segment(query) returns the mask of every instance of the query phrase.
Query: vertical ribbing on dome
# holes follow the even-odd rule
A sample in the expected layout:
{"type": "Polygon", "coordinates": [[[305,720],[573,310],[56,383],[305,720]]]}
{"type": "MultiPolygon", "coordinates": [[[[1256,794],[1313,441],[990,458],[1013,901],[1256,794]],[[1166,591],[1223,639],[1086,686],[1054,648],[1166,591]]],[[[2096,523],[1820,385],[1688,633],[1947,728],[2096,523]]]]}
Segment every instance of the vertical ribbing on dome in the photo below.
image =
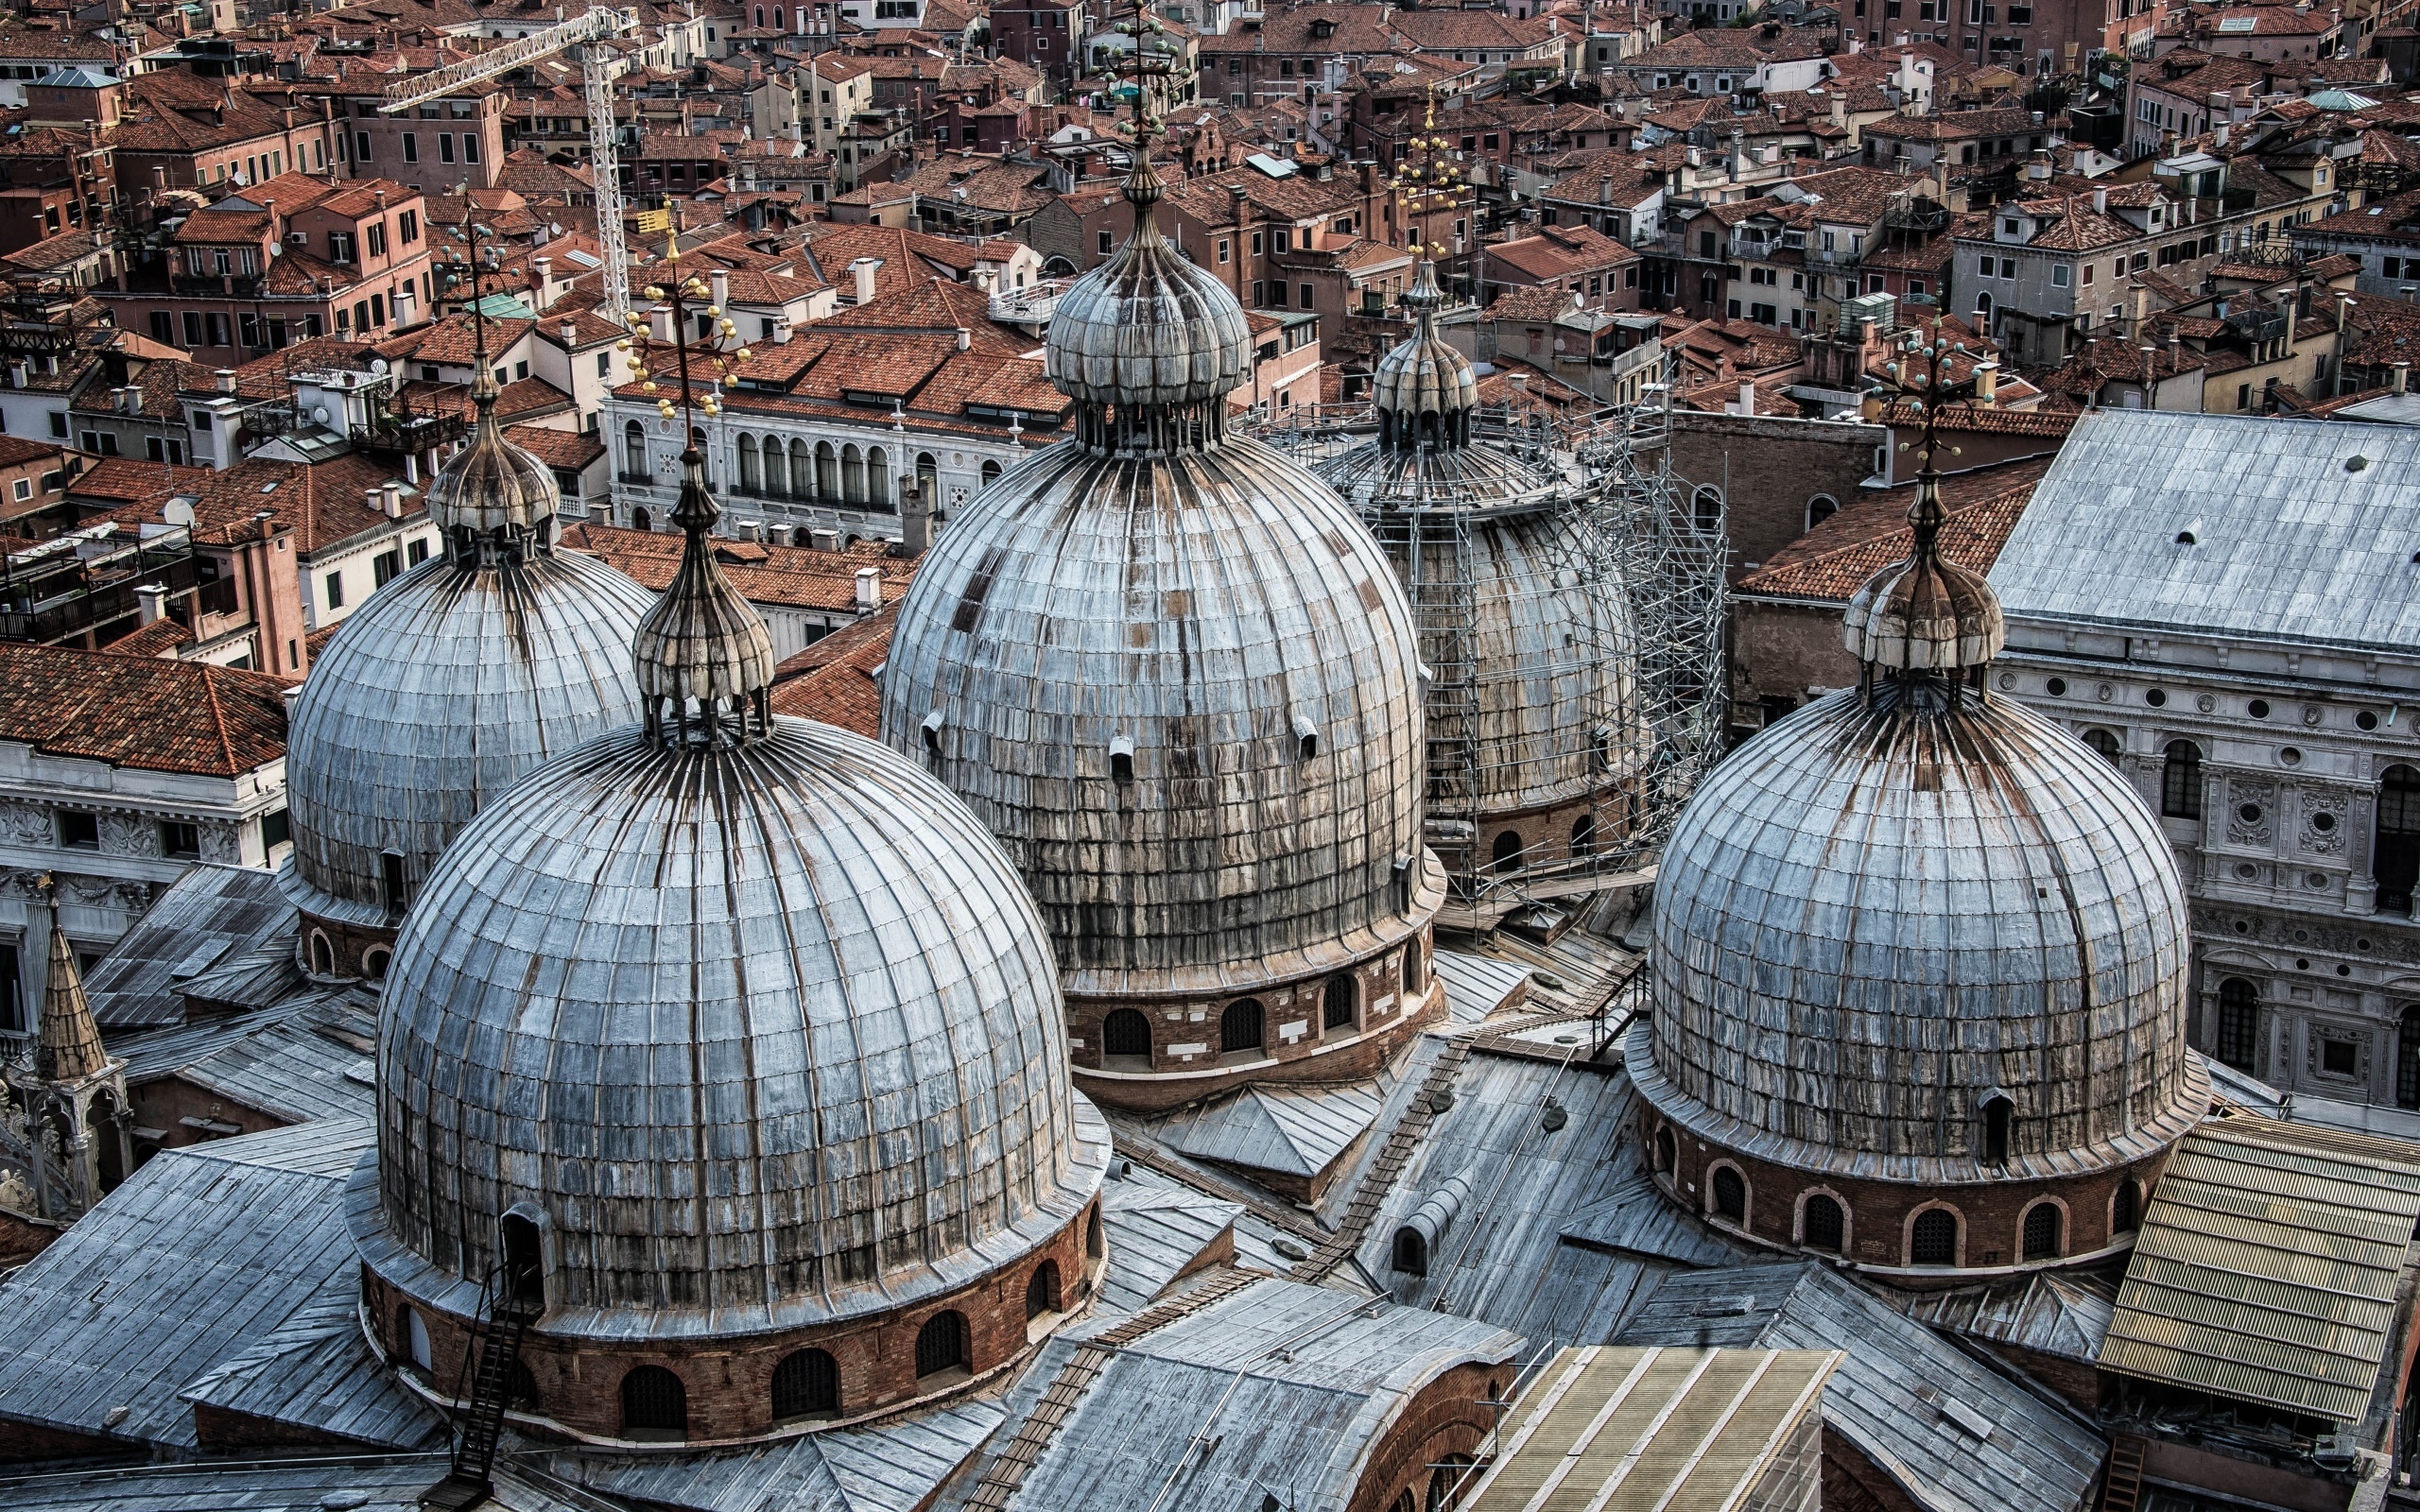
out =
{"type": "Polygon", "coordinates": [[[428,486],[425,501],[432,522],[441,528],[447,550],[458,560],[492,559],[500,548],[547,547],[551,544],[546,525],[559,512],[561,495],[551,469],[504,438],[495,413],[499,393],[491,367],[484,315],[475,298],[472,309],[475,335],[473,398],[478,414],[471,442],[441,468],[428,486]]]}
{"type": "Polygon", "coordinates": [[[72,948],[59,922],[56,896],[47,880],[43,887],[48,913],[49,939],[44,993],[36,1046],[36,1074],[45,1081],[76,1082],[108,1070],[109,1059],[85,993],[72,948]]]}
{"type": "Polygon", "coordinates": [[[762,736],[770,727],[769,695],[775,662],[768,627],[756,610],[729,583],[714,555],[709,532],[720,513],[706,486],[701,456],[694,446],[683,453],[683,482],[671,517],[685,534],[683,554],[672,583],[638,627],[633,643],[634,668],[648,734],[668,747],[737,745],[762,736]]]}
{"type": "Polygon", "coordinates": [[[1392,452],[1468,446],[1473,416],[1478,404],[1476,374],[1469,361],[1436,334],[1435,314],[1446,298],[1436,282],[1434,261],[1424,256],[1419,263],[1413,285],[1403,297],[1403,303],[1414,313],[1416,326],[1409,336],[1383,355],[1374,375],[1373,402],[1380,419],[1380,445],[1392,452]]]}
{"type": "Polygon", "coordinates": [[[1860,681],[1869,688],[1876,668],[1894,674],[1937,675],[1956,682],[1962,673],[1981,692],[1981,670],[2005,644],[2005,624],[1999,601],[1983,576],[1945,558],[1939,541],[1947,515],[1941,499],[1939,473],[1927,465],[1919,476],[1916,493],[1908,514],[1912,539],[1909,557],[1876,573],[1853,596],[1843,620],[1843,643],[1861,663],[1860,681]]]}

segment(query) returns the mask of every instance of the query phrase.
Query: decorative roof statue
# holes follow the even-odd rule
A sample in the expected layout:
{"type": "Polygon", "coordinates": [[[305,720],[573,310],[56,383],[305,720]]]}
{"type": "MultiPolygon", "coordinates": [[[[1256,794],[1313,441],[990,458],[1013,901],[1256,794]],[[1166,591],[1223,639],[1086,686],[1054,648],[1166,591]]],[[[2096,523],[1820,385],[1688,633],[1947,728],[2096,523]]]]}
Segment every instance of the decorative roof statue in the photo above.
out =
{"type": "MultiPolygon", "coordinates": [[[[762,618],[724,579],[708,532],[717,511],[692,447],[676,518],[685,536],[680,571],[631,637],[641,707],[632,720],[529,775],[464,831],[436,868],[399,941],[381,1016],[380,1148],[355,1177],[353,1217],[373,1321],[393,1351],[453,1360],[482,1323],[482,1282],[507,1277],[535,1415],[553,1431],[589,1439],[702,1442],[805,1431],[979,1385],[1028,1353],[1028,1316],[1077,1309],[1098,1283],[1103,1260],[1097,1202],[1109,1154],[1106,1126],[1068,1083],[1063,1011],[1046,936],[1009,862],[963,803],[891,751],[834,729],[769,713],[771,647],[762,618]]],[[[730,340],[692,346],[701,285],[684,276],[676,241],[648,297],[669,313],[678,423],[711,411],[709,378],[730,340]]]]}
{"type": "MultiPolygon", "coordinates": [[[[1441,1008],[1426,955],[1443,878],[1422,840],[1417,644],[1401,587],[1371,535],[1331,490],[1289,460],[1230,429],[1231,397],[1253,371],[1249,324],[1230,291],[1162,236],[1148,88],[1138,80],[1136,140],[1124,191],[1135,226],[1123,247],[1063,295],[1046,336],[1047,372],[1076,403],[1075,437],[1039,453],[988,489],[937,539],[902,602],[882,690],[882,737],[959,792],[999,837],[1038,901],[1060,961],[1079,1079],[1096,1097],[1137,1106],[1195,1098],[1247,1080],[1360,1074],[1441,1008]]],[[[1166,45],[1133,22],[1139,80],[1167,68],[1166,45]]]]}
{"type": "Polygon", "coordinates": [[[533,766],[636,714],[639,701],[627,661],[631,634],[650,598],[634,581],[593,558],[558,547],[561,498],[549,468],[502,436],[477,287],[495,264],[484,226],[469,227],[476,421],[472,440],[429,481],[426,499],[438,551],[386,584],[349,616],[312,665],[290,719],[286,778],[294,851],[279,881],[303,918],[297,958],[314,977],[381,978],[404,914],[451,839],[485,805],[533,766]]]}
{"type": "Polygon", "coordinates": [[[1722,1228],[1771,1247],[1824,1251],[1891,1278],[2056,1264],[2122,1247],[2169,1150],[2207,1108],[2208,1074],[2187,1047],[2189,954],[2184,891],[2159,822],[2118,767],[2060,726],[1988,690],[2003,627],[1988,581],[1944,557],[1937,420],[1942,404],[1989,389],[1991,369],[1938,331],[1909,335],[1892,378],[1915,391],[1927,414],[1909,558],[1877,573],[1857,595],[1844,634],[1862,662],[1859,682],[1778,720],[1711,773],[1684,813],[1666,850],[1654,902],[1651,1031],[1627,1040],[1628,1068],[1645,1102],[1649,1160],[1667,1191],[1722,1228]]]}

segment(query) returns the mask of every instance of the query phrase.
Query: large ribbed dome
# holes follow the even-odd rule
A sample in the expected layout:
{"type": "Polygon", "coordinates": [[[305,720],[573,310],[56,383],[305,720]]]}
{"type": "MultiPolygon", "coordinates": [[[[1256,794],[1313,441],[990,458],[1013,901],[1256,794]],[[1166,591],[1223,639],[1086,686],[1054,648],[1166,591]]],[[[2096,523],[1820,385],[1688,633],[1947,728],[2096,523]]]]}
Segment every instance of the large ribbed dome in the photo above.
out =
{"type": "Polygon", "coordinates": [[[1257,443],[1233,438],[1214,449],[1158,459],[1102,455],[1071,441],[1044,453],[986,492],[932,547],[903,602],[883,682],[882,728],[890,744],[926,762],[1000,836],[1043,909],[1072,992],[1216,990],[1241,963],[1273,977],[1313,969],[1409,931],[1422,855],[1418,655],[1403,592],[1371,535],[1318,480],[1257,443]]]}
{"type": "Polygon", "coordinates": [[[1096,1194],[1107,1160],[1105,1133],[1070,1088],[1062,1005],[1047,940],[1007,860],[962,803],[886,748],[826,727],[770,716],[748,650],[764,629],[720,579],[706,536],[715,515],[694,449],[676,518],[689,537],[664,623],[698,628],[680,658],[691,681],[650,701],[644,723],[609,733],[531,775],[456,838],[400,935],[381,1016],[377,1182],[353,1213],[366,1262],[389,1286],[462,1315],[496,1258],[498,1219],[518,1212],[544,1231],[544,1334],[609,1345],[785,1331],[867,1318],[956,1291],[1064,1234],[1096,1194]],[[683,601],[700,594],[737,606],[735,622],[683,601]]]}
{"type": "Polygon", "coordinates": [[[1996,1092],[2013,1104],[2007,1176],[2068,1176],[2152,1155],[2192,1125],[2207,1096],[2186,1045],[2188,948],[2185,897],[2169,847],[2147,806],[2105,758],[2013,701],[1959,697],[1940,679],[1906,679],[1836,694],[1783,720],[1712,771],[1683,815],[1666,849],[1655,892],[1651,1031],[1632,1036],[1628,1063],[1644,1094],[1676,1123],[1736,1151],[1802,1169],[1912,1181],[1977,1180],[1984,1177],[1984,1106],[1996,1092]]]}
{"type": "Polygon", "coordinates": [[[654,600],[639,584],[598,561],[554,547],[550,476],[542,499],[510,481],[511,453],[543,474],[547,470],[496,435],[493,385],[481,385],[477,436],[429,485],[431,516],[443,529],[443,554],[389,583],[345,621],[313,665],[294,708],[288,737],[287,787],[294,850],[281,884],[301,909],[320,919],[375,929],[391,928],[456,832],[531,767],[639,714],[630,653],[632,630],[654,600]],[[399,856],[404,897],[392,898],[386,854],[399,856]]]}

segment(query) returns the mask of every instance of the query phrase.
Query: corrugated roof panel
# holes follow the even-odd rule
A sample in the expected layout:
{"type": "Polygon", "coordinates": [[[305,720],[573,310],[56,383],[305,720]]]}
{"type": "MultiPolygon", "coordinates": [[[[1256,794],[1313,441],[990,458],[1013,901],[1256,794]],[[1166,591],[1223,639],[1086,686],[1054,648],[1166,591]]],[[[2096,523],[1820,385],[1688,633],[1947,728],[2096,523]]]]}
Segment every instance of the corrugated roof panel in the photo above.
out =
{"type": "Polygon", "coordinates": [[[2113,1371],[2342,1422],[2358,1421],[2367,1409],[2392,1334],[2396,1285],[2420,1210],[2420,1169],[2410,1148],[2391,1142],[2246,1117],[2209,1124],[2181,1143],[2148,1208],[2099,1362],[2113,1371]]]}

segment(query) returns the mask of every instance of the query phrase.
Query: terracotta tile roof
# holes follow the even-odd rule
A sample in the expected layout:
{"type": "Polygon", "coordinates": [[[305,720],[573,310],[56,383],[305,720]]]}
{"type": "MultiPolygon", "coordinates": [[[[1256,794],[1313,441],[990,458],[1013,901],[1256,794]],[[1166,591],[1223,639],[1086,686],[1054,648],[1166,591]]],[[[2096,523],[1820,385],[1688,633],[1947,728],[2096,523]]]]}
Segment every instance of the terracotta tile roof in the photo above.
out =
{"type": "Polygon", "coordinates": [[[1535,233],[1491,246],[1486,249],[1490,265],[1503,263],[1534,282],[1558,280],[1639,260],[1639,254],[1617,240],[1585,226],[1544,228],[1535,233]]]}
{"type": "Polygon", "coordinates": [[[878,734],[880,696],[873,674],[887,660],[899,602],[894,598],[876,613],[844,627],[777,665],[770,699],[774,713],[825,723],[874,739],[878,734]]]}
{"type": "Polygon", "coordinates": [[[0,739],[26,743],[47,754],[97,760],[121,767],[233,779],[283,758],[285,745],[285,679],[191,662],[15,644],[0,644],[0,739]]]}
{"type": "MultiPolygon", "coordinates": [[[[378,458],[350,453],[317,464],[300,464],[253,455],[217,473],[207,473],[194,507],[196,540],[242,540],[252,534],[252,518],[266,509],[294,527],[294,550],[305,556],[386,523],[384,514],[364,502],[365,490],[403,480],[399,472],[378,458]]],[[[406,519],[423,511],[418,490],[406,487],[406,519]]]]}
{"type": "Polygon", "coordinates": [[[107,654],[141,658],[166,658],[174,655],[177,647],[194,642],[195,636],[173,619],[163,617],[100,648],[107,654]]]}
{"type": "MultiPolygon", "coordinates": [[[[2071,431],[2077,417],[2072,411],[2015,410],[2000,407],[1981,408],[1954,404],[1942,409],[1936,424],[1940,430],[1963,434],[2013,436],[2062,439],[2071,431]]],[[[1883,411],[1882,422],[1896,427],[1913,427],[1921,425],[1921,414],[1903,405],[1893,405],[1883,411]]]]}
{"type": "Polygon", "coordinates": [[[66,496],[78,504],[112,508],[119,506],[148,504],[155,507],[176,493],[194,491],[211,477],[210,469],[179,467],[125,457],[112,457],[95,462],[69,483],[66,496]]]}
{"type": "Polygon", "coordinates": [[[594,433],[562,431],[536,425],[524,424],[505,427],[505,435],[510,441],[528,452],[549,467],[568,472],[579,472],[604,455],[605,449],[601,440],[594,433]]]}
{"type": "MultiPolygon", "coordinates": [[[[895,602],[914,575],[915,563],[890,555],[884,544],[864,542],[841,552],[717,539],[716,557],[732,582],[751,602],[822,611],[847,611],[856,608],[856,572],[869,565],[882,570],[885,602],[895,602]]],[[[586,523],[566,528],[562,539],[576,549],[589,552],[654,592],[670,586],[683,552],[683,537],[667,532],[645,532],[586,523]]]]}
{"type": "MultiPolygon", "coordinates": [[[[1846,602],[1874,574],[1909,555],[1912,537],[1905,517],[1915,492],[1913,485],[1861,496],[1778,552],[1762,568],[1742,577],[1737,592],[1743,594],[1846,602]]],[[[1946,558],[1979,573],[1989,573],[2053,458],[2040,457],[1945,477],[1942,484],[1947,515],[1940,538],[1946,558]]]]}

